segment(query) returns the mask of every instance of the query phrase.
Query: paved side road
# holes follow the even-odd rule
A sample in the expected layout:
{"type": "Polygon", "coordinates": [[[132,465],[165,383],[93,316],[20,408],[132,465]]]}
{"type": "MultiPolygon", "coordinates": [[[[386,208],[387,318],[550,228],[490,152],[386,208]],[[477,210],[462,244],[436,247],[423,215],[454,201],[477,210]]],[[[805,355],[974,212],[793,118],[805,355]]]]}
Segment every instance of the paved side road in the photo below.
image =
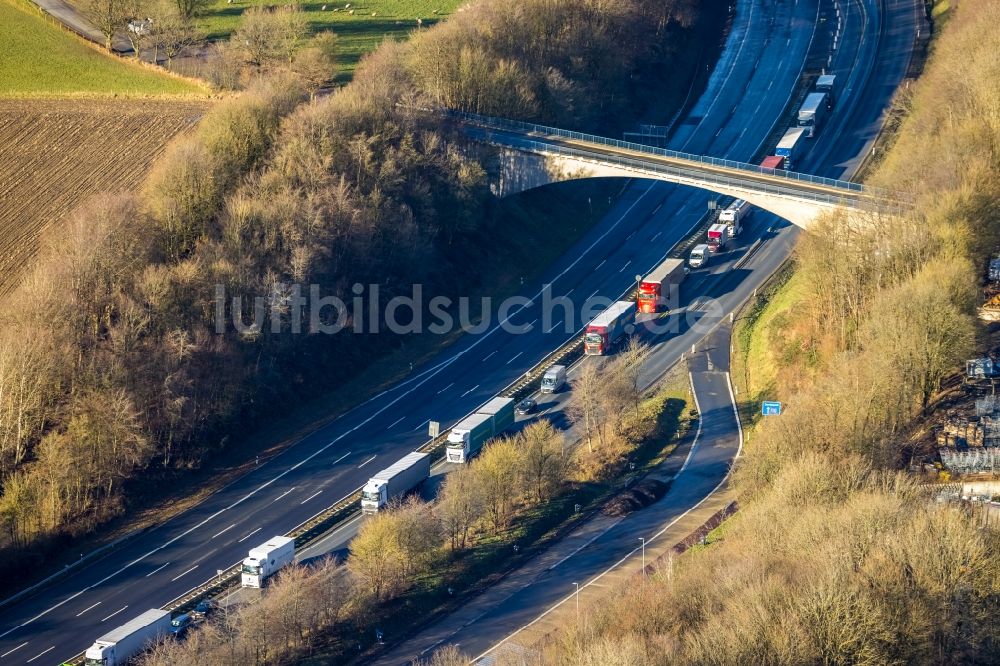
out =
{"type": "Polygon", "coordinates": [[[499,644],[528,649],[576,621],[578,600],[575,583],[579,583],[580,614],[599,601],[613,586],[642,570],[644,559],[641,539],[645,539],[645,563],[668,557],[673,547],[733,499],[729,491],[715,492],[724,486],[732,463],[741,449],[742,436],[729,383],[730,328],[727,322],[705,338],[689,361],[690,379],[700,417],[696,434],[683,443],[651,476],[673,482],[667,494],[651,506],[620,519],[597,513],[574,531],[487,591],[373,662],[379,666],[398,666],[428,657],[435,650],[447,645],[458,645],[468,656],[482,655],[499,644]]]}
{"type": "MultiPolygon", "coordinates": [[[[35,4],[44,12],[54,17],[67,28],[81,36],[103,47],[104,43],[104,36],[78,9],[63,0],[34,0],[35,4]]],[[[119,36],[113,40],[113,49],[120,53],[132,53],[132,48],[127,39],[119,36]]]]}

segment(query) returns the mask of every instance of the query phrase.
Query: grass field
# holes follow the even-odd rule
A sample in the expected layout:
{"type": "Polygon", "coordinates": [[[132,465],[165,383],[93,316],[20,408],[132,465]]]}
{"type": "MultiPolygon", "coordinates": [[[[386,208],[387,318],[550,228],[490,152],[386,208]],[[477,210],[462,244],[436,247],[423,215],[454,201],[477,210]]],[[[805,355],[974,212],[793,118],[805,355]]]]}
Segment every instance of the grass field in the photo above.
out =
{"type": "MultiPolygon", "coordinates": [[[[338,68],[347,75],[353,71],[362,55],[371,51],[386,39],[401,40],[418,27],[417,18],[422,19],[424,29],[456,10],[465,0],[341,0],[332,1],[314,0],[298,4],[306,14],[310,29],[314,32],[330,30],[339,36],[338,68]],[[349,3],[350,9],[344,9],[349,3]]],[[[226,0],[214,0],[198,20],[198,28],[210,39],[227,38],[238,25],[242,13],[251,6],[262,5],[271,6],[285,4],[276,0],[233,0],[232,5],[226,0]]]]}
{"type": "Polygon", "coordinates": [[[197,85],[138,66],[101,53],[61,28],[20,0],[0,0],[0,96],[57,96],[75,94],[91,94],[137,96],[162,95],[204,95],[206,90],[197,85]]]}
{"type": "Polygon", "coordinates": [[[205,101],[170,99],[144,99],[0,100],[0,294],[9,292],[16,283],[24,267],[37,252],[40,235],[45,227],[58,222],[63,215],[88,197],[101,192],[123,192],[137,187],[153,162],[173,136],[194,124],[208,107],[205,101]]]}

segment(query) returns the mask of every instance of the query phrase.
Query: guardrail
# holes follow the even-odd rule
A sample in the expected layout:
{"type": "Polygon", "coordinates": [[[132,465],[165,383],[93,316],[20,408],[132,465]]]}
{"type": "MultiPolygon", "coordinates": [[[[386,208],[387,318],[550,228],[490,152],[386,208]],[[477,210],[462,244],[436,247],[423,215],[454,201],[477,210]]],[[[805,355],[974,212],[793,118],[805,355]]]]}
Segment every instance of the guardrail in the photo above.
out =
{"type": "Polygon", "coordinates": [[[446,110],[445,115],[474,125],[501,130],[507,130],[525,133],[533,133],[572,139],[663,157],[678,159],[714,166],[740,170],[759,175],[774,176],[792,181],[805,182],[830,187],[834,187],[873,197],[885,197],[889,193],[849,181],[845,181],[789,171],[765,168],[754,164],[652,147],[641,144],[525,122],[492,117],[466,112],[446,110]]]}

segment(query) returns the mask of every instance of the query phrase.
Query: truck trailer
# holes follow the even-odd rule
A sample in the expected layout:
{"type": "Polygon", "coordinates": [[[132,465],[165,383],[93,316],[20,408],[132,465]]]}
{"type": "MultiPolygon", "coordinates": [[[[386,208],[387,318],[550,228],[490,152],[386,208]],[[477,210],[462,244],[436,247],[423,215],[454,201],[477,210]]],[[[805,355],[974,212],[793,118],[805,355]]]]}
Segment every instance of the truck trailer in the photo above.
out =
{"type": "Polygon", "coordinates": [[[724,249],[729,239],[729,228],[727,224],[721,223],[715,223],[710,226],[707,233],[707,243],[708,247],[711,252],[718,252],[724,249]]]}
{"type": "Polygon", "coordinates": [[[826,74],[818,77],[814,87],[814,90],[818,92],[825,92],[828,96],[829,107],[830,105],[831,109],[836,102],[836,75],[826,74]]]}
{"type": "Polygon", "coordinates": [[[635,324],[636,304],[631,301],[620,301],[614,303],[589,323],[586,329],[584,341],[584,350],[586,355],[605,355],[610,354],[613,348],[623,337],[627,333],[626,328],[635,324]]]}
{"type": "Polygon", "coordinates": [[[245,588],[261,588],[267,579],[281,569],[294,561],[295,553],[295,546],[294,539],[286,536],[275,536],[263,544],[250,550],[247,558],[243,561],[241,569],[241,586],[245,588]]]}
{"type": "Polygon", "coordinates": [[[467,417],[453,427],[447,438],[446,459],[452,463],[466,463],[479,452],[485,442],[512,426],[515,419],[515,401],[510,398],[494,398],[477,410],[477,412],[467,417]]]}
{"type": "Polygon", "coordinates": [[[412,491],[422,484],[430,475],[430,457],[428,453],[413,452],[378,473],[367,482],[362,491],[361,505],[363,514],[368,515],[375,514],[391,500],[404,495],[412,491]]]}
{"type": "Polygon", "coordinates": [[[785,169],[793,170],[797,162],[806,147],[806,143],[804,139],[806,134],[806,128],[798,127],[793,127],[786,132],[775,148],[775,155],[780,156],[785,158],[785,169]]]}
{"type": "Polygon", "coordinates": [[[764,158],[760,166],[766,169],[783,170],[785,166],[785,158],[781,156],[772,155],[764,158]]]}
{"type": "Polygon", "coordinates": [[[85,653],[85,666],[115,666],[124,665],[132,658],[154,643],[169,635],[171,626],[171,611],[156,609],[150,609],[134,619],[100,637],[85,653]]]}
{"type": "Polygon", "coordinates": [[[679,287],[687,275],[687,268],[683,259],[670,258],[666,260],[656,268],[640,282],[637,294],[637,304],[639,313],[655,313],[665,309],[676,308],[679,304],[679,287]]]}
{"type": "Polygon", "coordinates": [[[797,121],[798,126],[806,129],[806,136],[812,138],[821,128],[825,121],[829,108],[828,97],[826,93],[822,92],[813,92],[808,95],[800,108],[798,112],[797,121]]]}
{"type": "Polygon", "coordinates": [[[737,237],[742,230],[743,220],[748,215],[751,210],[751,205],[743,199],[737,199],[719,214],[719,222],[726,224],[729,228],[729,237],[737,237]]]}

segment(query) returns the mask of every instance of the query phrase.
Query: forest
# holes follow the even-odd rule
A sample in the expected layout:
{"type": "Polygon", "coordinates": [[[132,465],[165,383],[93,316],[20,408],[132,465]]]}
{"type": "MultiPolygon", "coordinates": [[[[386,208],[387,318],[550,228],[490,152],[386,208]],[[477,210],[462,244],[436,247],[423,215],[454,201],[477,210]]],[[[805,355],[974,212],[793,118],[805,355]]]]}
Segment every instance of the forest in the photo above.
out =
{"type": "MultiPolygon", "coordinates": [[[[691,83],[663,74],[701,48],[693,43],[701,6],[693,0],[601,2],[597,0],[503,0],[471,4],[452,18],[401,43],[387,42],[363,62],[350,84],[315,98],[315,69],[324,65],[325,36],[299,46],[315,49],[306,68],[293,52],[271,60],[242,55],[226,81],[241,90],[215,105],[194,131],[170,145],[138,193],[96,197],[69,215],[47,238],[36,267],[0,306],[0,504],[5,570],[36,566],[47,552],[130,509],[130,500],[174,471],[199,467],[247,433],[304,398],[334,388],[401,344],[394,335],[295,335],[265,327],[215,332],[215,290],[281,305],[291,283],[314,285],[349,302],[351,284],[379,284],[388,298],[421,282],[428,292],[450,295],[490,290],[489,277],[455,267],[483,261],[505,229],[479,161],[437,116],[416,109],[442,106],[609,132],[615,123],[637,120],[656,99],[644,87],[684,94],[691,83]]],[[[234,53],[250,43],[237,31],[234,53]]],[[[705,20],[720,31],[719,12],[705,20]]]]}

